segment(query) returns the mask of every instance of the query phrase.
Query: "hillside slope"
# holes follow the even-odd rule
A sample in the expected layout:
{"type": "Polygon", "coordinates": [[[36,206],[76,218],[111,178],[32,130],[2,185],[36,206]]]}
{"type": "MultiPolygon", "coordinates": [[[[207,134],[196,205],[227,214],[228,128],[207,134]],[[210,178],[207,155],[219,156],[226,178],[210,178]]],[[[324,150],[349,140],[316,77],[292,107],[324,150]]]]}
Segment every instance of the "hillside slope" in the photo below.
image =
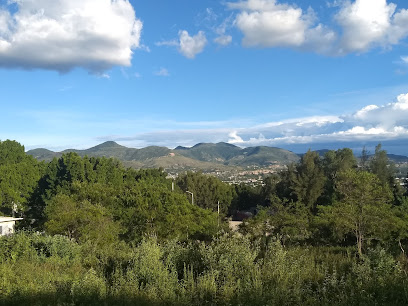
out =
{"type": "Polygon", "coordinates": [[[140,149],[130,148],[120,145],[112,141],[108,141],[91,148],[84,150],[67,149],[62,152],[55,152],[45,149],[37,149],[26,152],[40,160],[48,161],[65,153],[74,152],[81,156],[115,158],[125,163],[125,165],[137,168],[160,167],[167,169],[192,169],[209,170],[226,169],[240,167],[256,166],[263,167],[278,163],[285,164],[298,161],[299,157],[292,152],[283,149],[268,147],[253,147],[243,149],[231,144],[225,143],[200,143],[190,148],[182,147],[178,147],[173,150],[163,147],[151,146],[140,149]]]}
{"type": "Polygon", "coordinates": [[[234,145],[221,142],[216,144],[208,143],[201,143],[194,146],[192,148],[178,147],[174,151],[184,156],[196,159],[202,161],[220,163],[232,166],[266,166],[277,163],[286,164],[298,161],[300,156],[290,151],[278,148],[261,146],[242,149],[234,145]]]}

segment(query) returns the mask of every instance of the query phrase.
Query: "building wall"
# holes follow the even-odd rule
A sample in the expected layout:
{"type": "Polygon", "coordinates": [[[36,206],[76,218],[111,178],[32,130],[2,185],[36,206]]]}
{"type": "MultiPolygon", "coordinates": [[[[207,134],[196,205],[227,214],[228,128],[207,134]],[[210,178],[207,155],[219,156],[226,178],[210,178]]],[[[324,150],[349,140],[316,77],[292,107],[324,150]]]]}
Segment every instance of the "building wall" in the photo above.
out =
{"type": "Polygon", "coordinates": [[[15,221],[10,221],[8,222],[1,222],[0,225],[0,236],[8,235],[13,233],[14,231],[14,229],[15,221]]]}

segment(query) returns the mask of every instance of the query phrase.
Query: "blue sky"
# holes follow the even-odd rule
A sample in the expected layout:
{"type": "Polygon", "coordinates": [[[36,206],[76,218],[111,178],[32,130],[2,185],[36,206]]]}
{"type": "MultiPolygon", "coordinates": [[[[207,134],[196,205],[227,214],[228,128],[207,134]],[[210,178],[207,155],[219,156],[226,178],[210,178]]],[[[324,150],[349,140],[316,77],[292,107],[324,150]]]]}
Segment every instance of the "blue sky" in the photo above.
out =
{"type": "Polygon", "coordinates": [[[26,149],[41,147],[57,150],[69,148],[87,148],[107,140],[113,140],[130,147],[194,145],[199,142],[228,142],[241,146],[268,145],[303,151],[308,149],[371,146],[381,141],[389,151],[407,154],[408,124],[408,5],[405,1],[368,0],[348,1],[285,1],[263,0],[230,1],[152,0],[147,1],[105,0],[0,0],[0,140],[14,139],[25,145],[26,149]]]}

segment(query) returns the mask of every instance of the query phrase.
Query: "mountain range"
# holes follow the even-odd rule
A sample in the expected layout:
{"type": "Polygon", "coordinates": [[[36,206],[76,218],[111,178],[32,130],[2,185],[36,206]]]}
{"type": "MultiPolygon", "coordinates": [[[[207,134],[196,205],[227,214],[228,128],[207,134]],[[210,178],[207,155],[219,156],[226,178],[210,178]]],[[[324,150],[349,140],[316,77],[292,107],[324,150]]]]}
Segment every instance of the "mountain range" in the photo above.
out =
{"type": "MultiPolygon", "coordinates": [[[[141,168],[153,168],[162,167],[168,170],[201,170],[210,171],[236,169],[240,169],[250,167],[267,167],[276,164],[283,165],[298,161],[303,154],[296,154],[290,151],[279,148],[262,146],[242,148],[234,145],[222,142],[218,143],[200,143],[190,148],[181,146],[171,149],[165,147],[151,146],[139,149],[125,147],[113,141],[108,141],[94,147],[83,150],[70,149],[59,152],[55,152],[45,149],[36,149],[26,152],[39,160],[49,161],[56,157],[60,157],[63,153],[74,152],[81,156],[115,158],[121,161],[126,167],[141,168]]],[[[400,155],[388,154],[389,158],[396,162],[408,162],[408,157],[400,155]]],[[[322,157],[328,150],[317,150],[322,157]]]]}
{"type": "Polygon", "coordinates": [[[59,152],[55,152],[41,148],[28,151],[27,153],[39,160],[48,161],[65,153],[74,152],[81,156],[98,157],[112,157],[121,160],[125,166],[130,166],[135,168],[152,167],[162,167],[166,169],[179,168],[192,168],[204,170],[214,169],[224,170],[230,168],[242,168],[251,166],[266,167],[275,164],[286,164],[298,161],[300,156],[290,151],[278,148],[261,146],[255,147],[241,148],[231,144],[221,142],[216,144],[212,143],[200,143],[190,148],[180,146],[172,150],[166,147],[152,146],[139,149],[125,147],[112,141],[108,141],[94,147],[83,150],[70,149],[59,152]]]}

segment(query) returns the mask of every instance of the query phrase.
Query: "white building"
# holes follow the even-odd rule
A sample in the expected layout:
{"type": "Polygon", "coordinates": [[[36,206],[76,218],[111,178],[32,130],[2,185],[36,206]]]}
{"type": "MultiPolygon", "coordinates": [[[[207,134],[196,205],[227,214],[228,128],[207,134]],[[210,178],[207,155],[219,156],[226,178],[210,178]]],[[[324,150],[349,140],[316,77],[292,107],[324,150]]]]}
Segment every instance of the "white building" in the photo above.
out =
{"type": "Polygon", "coordinates": [[[23,218],[5,217],[0,216],[0,236],[8,235],[14,233],[14,229],[15,223],[16,221],[23,220],[23,218]]]}

